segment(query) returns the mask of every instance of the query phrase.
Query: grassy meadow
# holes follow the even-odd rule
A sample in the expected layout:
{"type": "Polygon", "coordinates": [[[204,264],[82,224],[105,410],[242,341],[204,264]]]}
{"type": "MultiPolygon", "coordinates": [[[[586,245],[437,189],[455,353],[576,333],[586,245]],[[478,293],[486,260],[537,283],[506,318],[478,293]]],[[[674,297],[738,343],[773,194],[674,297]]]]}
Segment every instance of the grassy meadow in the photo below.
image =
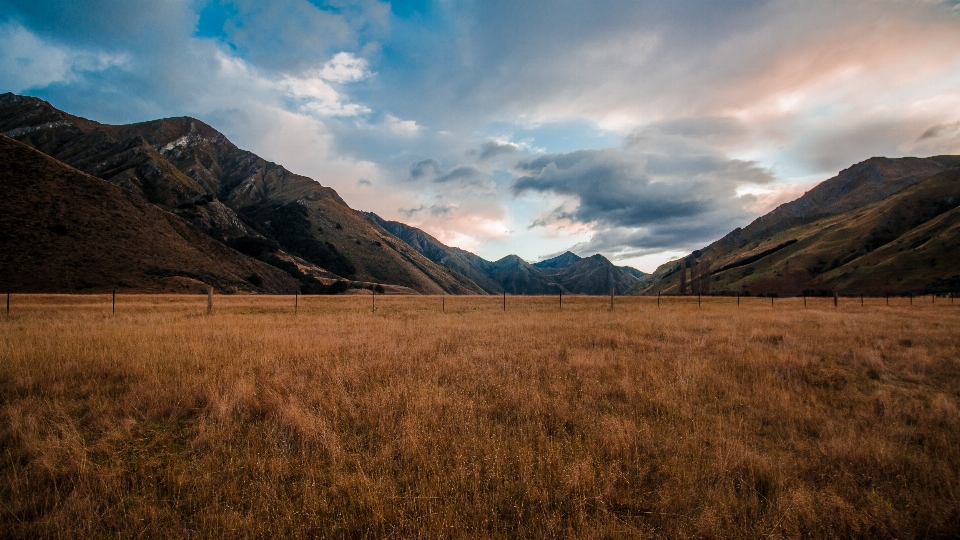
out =
{"type": "Polygon", "coordinates": [[[695,299],[619,298],[612,312],[607,298],[557,297],[506,297],[467,297],[435,297],[380,296],[373,314],[370,296],[301,297],[295,314],[293,297],[217,296],[208,316],[205,296],[120,296],[112,315],[109,296],[13,296],[10,314],[0,318],[0,537],[458,538],[573,537],[582,538],[955,537],[960,529],[960,301],[884,299],[842,299],[838,310],[831,299],[790,300],[705,298],[699,308],[695,299]]]}

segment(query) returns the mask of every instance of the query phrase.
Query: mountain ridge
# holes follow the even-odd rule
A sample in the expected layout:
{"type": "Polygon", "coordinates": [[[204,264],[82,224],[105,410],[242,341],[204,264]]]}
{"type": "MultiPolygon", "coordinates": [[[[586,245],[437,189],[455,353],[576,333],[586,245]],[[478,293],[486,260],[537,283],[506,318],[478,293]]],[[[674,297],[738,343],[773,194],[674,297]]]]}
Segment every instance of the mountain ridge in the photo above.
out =
{"type": "Polygon", "coordinates": [[[819,184],[797,200],[784,204],[745,227],[736,229],[708,246],[681,259],[662,264],[653,275],[635,285],[630,294],[680,293],[685,288],[687,293],[790,295],[809,294],[894,294],[948,292],[960,287],[960,262],[953,254],[956,232],[949,223],[960,204],[960,185],[950,179],[960,174],[960,156],[935,156],[928,158],[872,158],[852,166],[819,184]],[[938,230],[943,248],[918,250],[922,244],[901,244],[903,239],[939,219],[944,221],[938,230]],[[935,271],[929,271],[930,261],[941,266],[935,271]],[[895,256],[887,252],[894,244],[898,250],[895,256]],[[687,287],[680,283],[681,268],[687,287]],[[885,252],[889,258],[878,260],[885,252]]]}
{"type": "Polygon", "coordinates": [[[214,128],[194,118],[180,117],[113,126],[77,117],[59,110],[43,100],[8,93],[0,95],[0,131],[68,165],[136,193],[156,205],[184,217],[212,237],[227,244],[261,238],[276,243],[286,252],[348,280],[404,286],[420,293],[473,294],[483,290],[463,276],[455,276],[369,221],[363,214],[347,206],[334,190],[237,147],[214,128]]]}

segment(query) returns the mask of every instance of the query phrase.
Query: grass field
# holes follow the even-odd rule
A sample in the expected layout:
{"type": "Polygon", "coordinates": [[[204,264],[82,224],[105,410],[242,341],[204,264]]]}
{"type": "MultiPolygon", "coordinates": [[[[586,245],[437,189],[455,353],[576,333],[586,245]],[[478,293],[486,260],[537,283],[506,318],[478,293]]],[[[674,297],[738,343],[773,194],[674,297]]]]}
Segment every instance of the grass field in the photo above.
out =
{"type": "Polygon", "coordinates": [[[374,315],[370,296],[300,298],[296,315],[293,297],[218,296],[211,316],[204,296],[120,296],[113,316],[108,296],[13,296],[10,315],[0,318],[0,537],[397,537],[552,537],[612,538],[659,537],[957,537],[960,520],[960,302],[893,299],[889,308],[882,299],[844,299],[836,310],[832,300],[758,299],[685,299],[618,298],[614,311],[606,298],[564,297],[511,298],[473,297],[440,297],[379,297],[374,315]]]}

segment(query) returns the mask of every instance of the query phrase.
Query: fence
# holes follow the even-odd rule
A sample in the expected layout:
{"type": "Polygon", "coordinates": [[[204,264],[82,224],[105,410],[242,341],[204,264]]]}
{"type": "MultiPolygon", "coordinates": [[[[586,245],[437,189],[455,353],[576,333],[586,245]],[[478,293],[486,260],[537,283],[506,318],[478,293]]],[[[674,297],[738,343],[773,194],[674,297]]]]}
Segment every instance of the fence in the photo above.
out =
{"type": "MultiPolygon", "coordinates": [[[[462,295],[449,296],[443,293],[436,299],[436,310],[442,313],[453,312],[458,308],[463,309],[497,305],[503,312],[510,311],[510,306],[520,307],[533,301],[542,302],[545,309],[549,306],[552,298],[557,310],[585,305],[594,305],[599,309],[614,310],[619,305],[625,308],[649,306],[658,308],[678,307],[702,308],[756,306],[768,303],[771,309],[795,305],[804,309],[830,307],[837,309],[853,306],[864,309],[896,306],[935,305],[956,306],[954,293],[927,294],[916,296],[911,294],[874,296],[860,295],[809,296],[805,295],[791,297],[769,296],[676,295],[638,296],[616,296],[612,290],[607,303],[603,296],[567,295],[566,302],[561,291],[556,295],[509,295],[505,293],[496,296],[462,295]]],[[[270,304],[277,312],[288,310],[294,314],[301,312],[301,303],[324,300],[345,303],[348,310],[354,295],[216,295],[210,287],[206,292],[206,315],[213,315],[215,304],[228,299],[244,298],[251,304],[270,304]]],[[[28,293],[16,294],[8,290],[6,294],[6,312],[8,316],[17,311],[17,299],[49,297],[74,299],[62,305],[80,304],[95,305],[103,295],[48,295],[28,293]]],[[[113,316],[122,311],[131,298],[167,297],[179,299],[189,304],[190,295],[119,294],[114,290],[107,294],[104,306],[109,303],[109,311],[113,316]]],[[[418,303],[427,305],[434,296],[382,295],[373,292],[368,309],[372,313],[378,313],[378,295],[382,298],[379,307],[401,308],[406,299],[419,299],[418,303]]]]}

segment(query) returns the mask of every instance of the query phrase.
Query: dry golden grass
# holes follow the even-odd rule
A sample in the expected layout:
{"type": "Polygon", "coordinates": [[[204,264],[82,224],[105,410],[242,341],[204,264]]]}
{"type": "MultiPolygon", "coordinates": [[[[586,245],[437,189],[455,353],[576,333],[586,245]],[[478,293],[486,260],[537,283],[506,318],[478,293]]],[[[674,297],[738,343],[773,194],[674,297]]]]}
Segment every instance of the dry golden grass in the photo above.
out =
{"type": "Polygon", "coordinates": [[[216,297],[214,315],[206,316],[203,296],[123,296],[112,316],[108,296],[14,296],[11,316],[0,318],[0,534],[5,537],[700,537],[956,537],[960,523],[960,304],[872,300],[844,300],[837,311],[828,299],[778,301],[709,299],[698,309],[694,300],[619,299],[613,312],[603,298],[565,298],[561,312],[555,298],[508,298],[504,314],[500,298],[448,297],[442,314],[439,297],[379,297],[377,314],[370,314],[370,297],[303,297],[295,316],[292,297],[216,297]]]}

